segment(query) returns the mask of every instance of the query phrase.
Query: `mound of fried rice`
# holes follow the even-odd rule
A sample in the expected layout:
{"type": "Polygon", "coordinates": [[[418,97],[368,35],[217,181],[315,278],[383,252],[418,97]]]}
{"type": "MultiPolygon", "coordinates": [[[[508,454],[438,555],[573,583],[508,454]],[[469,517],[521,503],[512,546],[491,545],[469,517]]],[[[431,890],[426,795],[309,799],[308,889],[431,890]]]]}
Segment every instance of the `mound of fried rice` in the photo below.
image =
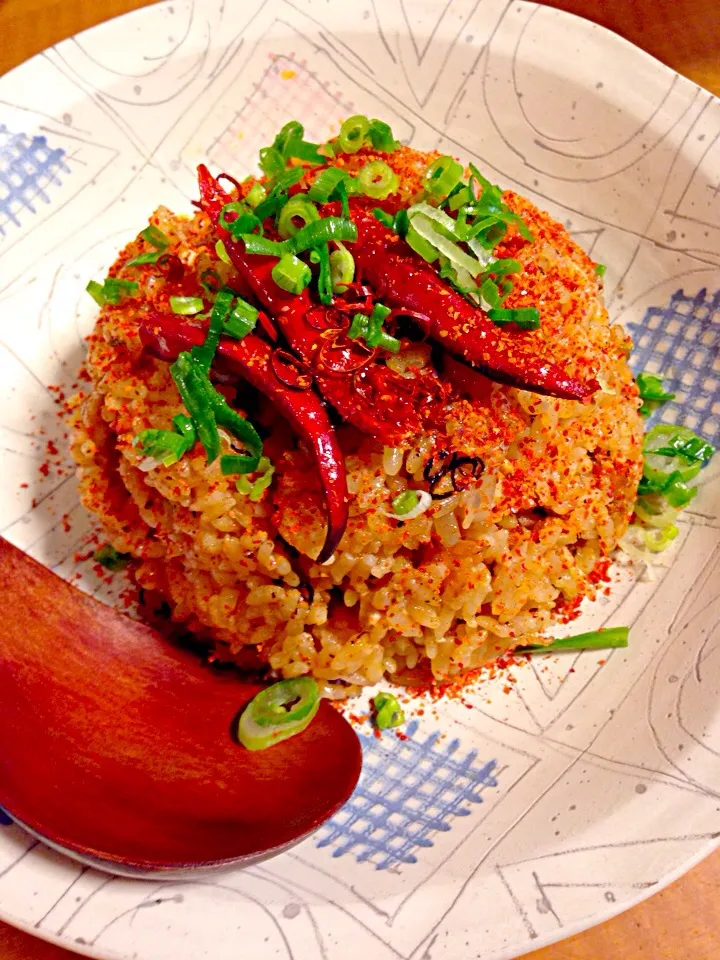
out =
{"type": "MultiPolygon", "coordinates": [[[[597,376],[603,387],[589,403],[553,399],[493,383],[486,402],[457,399],[448,404],[443,436],[421,434],[406,448],[388,448],[344,424],[337,428],[346,461],[351,502],[349,527],[331,563],[314,563],[324,538],[324,500],[312,459],[285,423],[258,394],[236,397],[236,405],[270,435],[264,447],[276,467],[272,485],[257,503],[237,491],[234,477],[223,477],[218,463],[208,465],[201,444],[172,467],[147,461],[131,441],[145,428],[170,428],[172,417],[184,410],[167,364],[143,354],[136,327],[146,305],[162,298],[163,277],[150,265],[140,270],[124,265],[142,249],[140,241],[127,245],[109,274],[141,283],[140,295],[103,308],[90,341],[87,365],[91,386],[72,401],[72,452],[77,463],[82,500],[117,551],[133,555],[133,574],[139,586],[167,600],[174,620],[213,644],[217,656],[245,665],[263,662],[278,676],[313,675],[336,697],[386,679],[408,684],[451,680],[490,662],[519,645],[538,641],[554,622],[595,591],[599,573],[628,525],[642,468],[642,428],[637,389],[626,360],[632,343],[622,329],[609,321],[594,263],[569,237],[565,229],[525,199],[507,192],[505,202],[524,217],[537,239],[515,255],[526,266],[506,306],[538,306],[543,326],[532,334],[539,350],[582,380],[597,376]],[[475,486],[436,502],[421,515],[404,523],[390,517],[392,500],[405,489],[428,489],[422,473],[428,458],[439,447],[482,458],[487,468],[475,486]]],[[[201,212],[190,218],[159,208],[150,220],[172,240],[169,250],[199,274],[209,267],[221,271],[210,220],[201,212]]],[[[400,175],[408,199],[419,189],[419,174],[434,156],[403,148],[384,158],[400,175]]],[[[429,346],[417,344],[390,360],[398,368],[431,362],[429,346]]],[[[348,168],[375,157],[365,149],[348,160],[348,168]]]]}

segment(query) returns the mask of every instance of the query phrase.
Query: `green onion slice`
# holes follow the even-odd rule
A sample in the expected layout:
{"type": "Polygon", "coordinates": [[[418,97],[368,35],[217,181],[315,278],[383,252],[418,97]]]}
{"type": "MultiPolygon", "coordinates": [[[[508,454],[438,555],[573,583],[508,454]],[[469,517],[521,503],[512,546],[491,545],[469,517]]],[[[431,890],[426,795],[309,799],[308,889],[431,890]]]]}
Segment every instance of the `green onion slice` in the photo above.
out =
{"type": "Polygon", "coordinates": [[[307,192],[311,200],[323,204],[329,202],[340,183],[353,184],[351,191],[354,187],[354,179],[351,175],[337,167],[328,167],[320,172],[307,192]]]}
{"type": "Polygon", "coordinates": [[[414,490],[406,490],[394,498],[391,505],[394,513],[399,516],[407,514],[417,506],[419,501],[418,491],[414,490]]]}
{"type": "Polygon", "coordinates": [[[157,249],[162,251],[168,247],[170,243],[169,238],[158,228],[151,224],[139,234],[144,240],[157,249]]]}
{"type": "Polygon", "coordinates": [[[515,323],[520,329],[537,329],[540,325],[540,316],[537,308],[518,308],[514,309],[492,308],[487,312],[490,320],[498,326],[503,326],[509,323],[515,323]]]}
{"type": "Polygon", "coordinates": [[[561,639],[557,639],[546,645],[536,644],[518,648],[518,652],[537,653],[590,650],[599,650],[613,648],[624,648],[628,646],[629,628],[622,626],[584,633],[561,639]]]}
{"type": "Polygon", "coordinates": [[[299,677],[274,684],[261,691],[243,710],[238,725],[238,739],[249,750],[262,750],[298,734],[307,728],[319,709],[320,695],[317,683],[309,677],[299,677]]]}
{"type": "Polygon", "coordinates": [[[321,303],[325,305],[332,305],[333,301],[333,288],[330,261],[330,257],[328,244],[323,244],[310,252],[310,260],[319,264],[318,281],[318,295],[321,303]]]}
{"type": "Polygon", "coordinates": [[[110,544],[105,544],[96,551],[94,555],[94,560],[110,571],[115,572],[122,570],[126,567],[130,559],[130,554],[125,554],[118,551],[110,544]]]}
{"type": "Polygon", "coordinates": [[[278,232],[282,238],[287,239],[297,234],[301,228],[316,220],[320,219],[320,215],[311,200],[304,194],[299,194],[288,200],[280,212],[277,224],[278,232]],[[296,220],[301,220],[301,225],[296,224],[296,220]]]}
{"type": "Polygon", "coordinates": [[[274,241],[251,233],[242,235],[238,238],[244,242],[246,252],[252,254],[281,257],[287,252],[286,242],[282,242],[274,241]]]}
{"type": "Polygon", "coordinates": [[[643,416],[649,415],[661,404],[675,398],[675,394],[665,391],[663,387],[662,378],[658,375],[645,372],[641,372],[636,379],[640,396],[643,401],[640,411],[643,416]]]}
{"type": "Polygon", "coordinates": [[[605,276],[608,267],[604,264],[599,263],[595,265],[595,273],[601,278],[605,276]]]}
{"type": "Polygon", "coordinates": [[[248,192],[245,198],[247,205],[254,209],[267,197],[267,191],[261,183],[255,182],[248,192]]]}
{"type": "Polygon", "coordinates": [[[399,178],[387,163],[377,160],[364,165],[357,175],[357,184],[365,195],[378,200],[384,200],[399,189],[399,178]]]}
{"type": "Polygon", "coordinates": [[[355,273],[355,264],[352,254],[342,244],[338,244],[338,248],[330,253],[329,257],[329,261],[332,289],[333,293],[342,293],[346,292],[348,285],[353,282],[355,273]]]}
{"type": "Polygon", "coordinates": [[[380,152],[387,153],[394,152],[399,145],[395,139],[392,130],[388,124],[383,121],[376,119],[371,119],[369,125],[368,132],[368,136],[374,149],[380,152]]]}
{"type": "Polygon", "coordinates": [[[204,303],[202,299],[198,297],[182,296],[170,296],[169,302],[172,312],[179,315],[194,315],[202,312],[204,308],[204,303]]]}
{"type": "Polygon", "coordinates": [[[668,424],[657,424],[645,436],[643,447],[644,464],[643,477],[652,483],[664,482],[671,474],[677,474],[684,483],[695,477],[703,466],[715,452],[713,447],[687,427],[668,424]]]}
{"type": "Polygon", "coordinates": [[[122,299],[125,295],[131,295],[137,292],[140,286],[136,282],[107,277],[102,287],[106,301],[116,305],[120,303],[122,299]]]}
{"type": "Polygon", "coordinates": [[[228,289],[222,289],[216,296],[210,318],[210,322],[205,342],[201,346],[195,347],[191,350],[191,355],[194,361],[198,362],[208,374],[216,352],[219,341],[231,310],[234,297],[234,293],[228,289]]]}
{"type": "Polygon", "coordinates": [[[463,176],[463,168],[461,164],[449,156],[441,156],[431,163],[424,175],[423,183],[426,193],[437,200],[443,200],[461,183],[463,176]]]}
{"type": "Polygon", "coordinates": [[[102,307],[106,304],[106,299],[104,290],[104,286],[97,281],[91,279],[86,286],[86,292],[94,299],[98,306],[102,307]]]}
{"type": "Polygon", "coordinates": [[[297,232],[287,243],[291,252],[297,254],[330,241],[357,241],[357,227],[350,219],[342,217],[326,217],[309,224],[297,232]]]}
{"type": "Polygon", "coordinates": [[[208,463],[212,463],[220,455],[220,441],[215,414],[209,393],[216,393],[208,380],[205,370],[194,361],[190,353],[183,351],[171,366],[170,370],[181,397],[194,423],[198,438],[204,447],[208,463]]]}
{"type": "Polygon", "coordinates": [[[236,339],[241,339],[249,333],[252,332],[256,325],[259,313],[257,309],[241,298],[237,298],[237,302],[224,323],[224,333],[236,339]]]}
{"type": "Polygon", "coordinates": [[[404,713],[397,699],[394,695],[385,692],[381,692],[374,697],[372,701],[373,713],[373,723],[378,730],[382,730],[389,729],[400,726],[405,723],[405,718],[404,713]]]}
{"type": "Polygon", "coordinates": [[[344,153],[353,153],[358,151],[363,145],[365,138],[369,134],[370,125],[367,117],[363,115],[354,115],[344,121],[341,127],[337,140],[339,146],[344,153]]]}
{"type": "Polygon", "coordinates": [[[218,257],[221,261],[227,265],[232,266],[232,262],[230,258],[224,243],[222,240],[217,240],[215,247],[215,251],[218,257]]]}
{"type": "Polygon", "coordinates": [[[306,264],[293,254],[289,253],[283,255],[273,267],[271,273],[272,279],[281,289],[294,294],[300,294],[310,283],[312,276],[311,270],[306,264]]]}

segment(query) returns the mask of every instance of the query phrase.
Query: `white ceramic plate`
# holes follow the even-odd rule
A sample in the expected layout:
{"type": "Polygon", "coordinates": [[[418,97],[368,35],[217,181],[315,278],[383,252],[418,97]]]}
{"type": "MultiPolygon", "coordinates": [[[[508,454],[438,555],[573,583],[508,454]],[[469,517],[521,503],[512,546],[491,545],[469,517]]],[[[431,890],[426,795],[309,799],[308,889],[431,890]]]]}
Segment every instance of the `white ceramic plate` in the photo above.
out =
{"type": "MultiPolygon", "coordinates": [[[[2,534],[67,577],[80,568],[86,588],[97,591],[101,584],[72,558],[88,529],[65,453],[48,457],[48,442],[65,447],[53,386],[69,391],[95,311],[84,284],[100,276],[159,201],[186,211],[195,192],[193,169],[202,158],[241,177],[253,168],[257,151],[290,116],[301,119],[313,138],[323,138],[342,117],[358,111],[386,118],[399,138],[476,160],[498,182],[521,190],[564,222],[595,259],[608,264],[607,293],[612,316],[628,325],[636,340],[635,367],[664,371],[680,402],[664,408],[661,418],[688,424],[716,443],[720,437],[720,102],[620,39],[579,19],[524,2],[397,0],[177,0],[139,11],[60,44],[0,80],[0,415],[2,534]]],[[[13,826],[0,826],[0,915],[11,922],[93,956],[157,960],[322,958],[326,960],[509,958],[609,917],[655,891],[714,848],[720,828],[720,534],[717,468],[709,468],[700,495],[685,513],[671,563],[652,583],[621,576],[580,625],[631,624],[629,650],[559,657],[518,670],[510,694],[501,679],[468,695],[474,709],[450,701],[412,722],[408,740],[365,738],[365,771],[358,793],[333,823],[286,855],[255,867],[180,884],[110,878],[50,852],[13,826]]]]}

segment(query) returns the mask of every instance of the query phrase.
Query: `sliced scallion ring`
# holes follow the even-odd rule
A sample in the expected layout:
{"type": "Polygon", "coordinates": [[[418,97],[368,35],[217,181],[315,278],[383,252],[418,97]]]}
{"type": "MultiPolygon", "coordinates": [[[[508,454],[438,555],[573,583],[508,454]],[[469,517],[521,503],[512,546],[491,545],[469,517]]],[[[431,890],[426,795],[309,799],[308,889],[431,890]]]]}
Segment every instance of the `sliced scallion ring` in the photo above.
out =
{"type": "Polygon", "coordinates": [[[282,289],[294,294],[300,294],[310,283],[312,276],[310,267],[293,254],[284,254],[272,269],[271,274],[273,281],[282,289]]]}
{"type": "Polygon", "coordinates": [[[439,200],[444,199],[461,183],[463,176],[463,168],[461,164],[449,156],[441,156],[431,163],[425,172],[423,184],[427,194],[439,200]]]}
{"type": "Polygon", "coordinates": [[[365,138],[368,134],[370,125],[367,117],[363,115],[354,115],[345,120],[341,127],[338,137],[338,143],[342,151],[346,153],[353,153],[358,151],[363,145],[365,138]]]}
{"type": "Polygon", "coordinates": [[[299,194],[289,199],[280,212],[277,225],[278,232],[284,240],[296,235],[304,227],[320,218],[318,211],[307,195],[299,194]]]}
{"type": "Polygon", "coordinates": [[[357,183],[365,195],[378,200],[386,199],[391,194],[397,192],[399,185],[399,178],[388,164],[380,160],[367,163],[360,171],[357,177],[357,183]]]}
{"type": "Polygon", "coordinates": [[[172,312],[179,315],[194,315],[202,312],[204,308],[204,304],[202,299],[198,297],[176,296],[169,296],[169,302],[172,312]]]}
{"type": "Polygon", "coordinates": [[[278,682],[263,690],[254,697],[242,712],[238,726],[238,739],[247,749],[255,751],[265,749],[302,732],[310,723],[318,711],[321,699],[317,683],[309,677],[300,677],[278,682]]]}
{"type": "Polygon", "coordinates": [[[346,291],[349,284],[353,283],[355,271],[355,264],[352,254],[342,244],[338,244],[338,248],[330,253],[329,258],[332,287],[333,293],[342,293],[346,291]]]}
{"type": "Polygon", "coordinates": [[[677,472],[681,480],[686,483],[698,474],[703,464],[712,454],[712,448],[687,427],[668,424],[658,424],[646,434],[643,446],[644,466],[643,473],[645,478],[652,482],[659,482],[664,480],[670,475],[677,472]],[[700,456],[694,456],[695,449],[700,449],[700,456]],[[709,456],[702,456],[706,452],[709,456]]]}

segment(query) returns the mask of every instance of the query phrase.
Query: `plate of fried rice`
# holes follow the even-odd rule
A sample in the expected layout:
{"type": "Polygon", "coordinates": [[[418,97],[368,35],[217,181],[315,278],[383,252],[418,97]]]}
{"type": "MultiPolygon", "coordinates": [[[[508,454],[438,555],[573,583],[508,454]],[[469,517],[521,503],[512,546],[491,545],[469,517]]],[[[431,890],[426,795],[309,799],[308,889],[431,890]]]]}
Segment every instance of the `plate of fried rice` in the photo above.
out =
{"type": "Polygon", "coordinates": [[[22,832],[0,809],[0,917],[80,953],[102,958],[293,957],[511,958],[608,918],[666,885],[716,846],[720,822],[718,572],[719,555],[720,329],[720,105],[712,96],[600,27],[535,4],[369,4],[214,1],[163,3],[101,25],[35,58],[0,80],[0,203],[3,536],[82,589],[162,628],[169,643],[190,641],[199,656],[266,683],[307,678],[353,722],[364,752],[361,781],[347,805],[301,845],[260,865],[156,884],[82,868],[22,832]]]}

